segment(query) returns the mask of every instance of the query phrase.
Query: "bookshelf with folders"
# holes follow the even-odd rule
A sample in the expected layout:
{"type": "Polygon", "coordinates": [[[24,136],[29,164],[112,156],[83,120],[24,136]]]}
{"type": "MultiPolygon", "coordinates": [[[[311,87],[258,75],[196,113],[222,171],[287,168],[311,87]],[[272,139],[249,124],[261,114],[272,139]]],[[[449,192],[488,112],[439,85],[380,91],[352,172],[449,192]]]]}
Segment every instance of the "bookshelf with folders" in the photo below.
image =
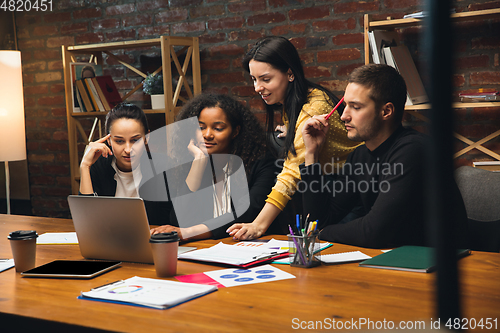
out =
{"type": "Polygon", "coordinates": [[[429,101],[421,79],[408,49],[405,45],[400,42],[397,32],[384,30],[375,30],[368,32],[369,41],[372,52],[372,58],[374,63],[380,63],[389,65],[395,68],[404,78],[407,85],[407,100],[406,105],[418,105],[429,101]]]}
{"type": "Polygon", "coordinates": [[[102,66],[94,63],[82,62],[70,62],[70,82],[73,93],[72,98],[73,112],[106,112],[122,101],[122,99],[117,89],[111,76],[107,75],[102,75],[102,66]]]}
{"type": "MultiPolygon", "coordinates": [[[[397,39],[397,34],[393,29],[398,29],[423,25],[423,19],[419,18],[412,18],[377,20],[373,20],[370,14],[364,15],[364,43],[365,65],[372,62],[379,63],[383,57],[395,54],[394,47],[400,48],[395,52],[405,53],[404,58],[408,59],[409,54],[406,47],[397,39]],[[377,43],[377,35],[386,41],[377,43]],[[383,44],[388,47],[380,47],[383,44]]],[[[454,133],[455,137],[467,145],[465,148],[455,153],[454,157],[456,158],[475,148],[488,155],[494,159],[500,161],[500,154],[481,146],[488,141],[500,136],[500,130],[499,130],[476,142],[474,142],[458,133],[454,133]]],[[[450,16],[452,22],[471,21],[478,20],[483,21],[500,18],[500,8],[456,13],[452,13],[450,16]]],[[[420,111],[430,109],[430,104],[417,100],[416,103],[407,103],[404,110],[418,119],[425,121],[430,121],[420,111]]],[[[500,107],[500,102],[496,101],[485,101],[483,102],[458,102],[451,104],[454,109],[500,107]]],[[[410,86],[420,86],[420,82],[407,82],[410,91],[410,86]]],[[[418,78],[420,80],[418,73],[413,72],[418,78]]],[[[406,77],[402,74],[406,81],[408,81],[406,77]]],[[[414,67],[413,60],[411,60],[413,67],[414,67]]]]}
{"type": "Polygon", "coordinates": [[[147,74],[120,59],[112,52],[123,51],[144,50],[144,54],[157,47],[161,56],[161,65],[153,74],[162,72],[163,76],[165,105],[165,109],[144,109],[146,114],[164,114],[166,124],[172,123],[183,102],[197,94],[201,93],[201,75],[198,37],[182,37],[160,36],[160,38],[141,40],[68,46],[62,45],[62,57],[64,74],[70,167],[72,193],[77,195],[79,187],[79,159],[78,144],[82,142],[85,146],[103,136],[102,127],[105,116],[112,107],[121,101],[125,101],[135,92],[142,89],[142,81],[123,96],[118,93],[112,77],[108,75],[103,75],[104,67],[103,55],[146,79],[147,74]],[[88,135],[81,121],[88,119],[92,120],[92,127],[88,135]],[[93,75],[85,75],[80,71],[86,66],[91,66],[94,71],[93,75]],[[83,57],[88,61],[82,62],[78,60],[83,57]],[[172,80],[173,75],[177,76],[176,80],[172,80]]]}

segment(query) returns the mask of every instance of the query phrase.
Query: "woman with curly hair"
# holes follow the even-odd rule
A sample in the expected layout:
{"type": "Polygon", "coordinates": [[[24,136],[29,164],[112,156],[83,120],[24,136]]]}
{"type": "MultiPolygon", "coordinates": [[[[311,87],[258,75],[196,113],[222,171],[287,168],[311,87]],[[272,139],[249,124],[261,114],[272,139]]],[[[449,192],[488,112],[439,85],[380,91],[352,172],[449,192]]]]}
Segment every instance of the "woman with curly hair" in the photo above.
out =
{"type": "MultiPolygon", "coordinates": [[[[193,225],[186,227],[178,216],[180,227],[169,225],[152,229],[152,234],[175,231],[185,240],[227,237],[226,229],[234,222],[253,220],[265,204],[266,196],[274,184],[276,175],[280,171],[273,156],[267,152],[264,133],[258,121],[249,109],[229,96],[221,94],[201,94],[189,101],[176,117],[178,121],[197,116],[200,129],[199,137],[183,144],[177,142],[174,148],[176,151],[187,148],[193,159],[188,167],[181,166],[178,171],[189,170],[184,182],[173,189],[179,197],[204,191],[205,197],[197,202],[194,198],[186,203],[192,214],[188,219],[193,225]],[[237,182],[235,171],[243,168],[246,176],[250,204],[245,211],[239,211],[236,192],[241,189],[237,182]],[[197,203],[209,201],[209,213],[200,214],[201,209],[197,203]],[[211,191],[211,200],[206,200],[206,189],[211,191]],[[235,162],[234,156],[240,157],[235,162]]],[[[180,214],[174,201],[175,214],[180,214]]]]}

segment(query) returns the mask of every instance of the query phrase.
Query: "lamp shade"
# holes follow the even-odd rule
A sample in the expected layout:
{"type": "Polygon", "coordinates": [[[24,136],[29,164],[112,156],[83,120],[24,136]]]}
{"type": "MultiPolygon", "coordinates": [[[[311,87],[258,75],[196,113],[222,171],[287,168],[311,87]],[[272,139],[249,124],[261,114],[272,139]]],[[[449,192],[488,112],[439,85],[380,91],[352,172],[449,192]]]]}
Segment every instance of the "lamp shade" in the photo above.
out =
{"type": "Polygon", "coordinates": [[[26,159],[26,145],[25,130],[24,107],[21,60],[21,51],[0,51],[0,161],[14,161],[26,159]]]}

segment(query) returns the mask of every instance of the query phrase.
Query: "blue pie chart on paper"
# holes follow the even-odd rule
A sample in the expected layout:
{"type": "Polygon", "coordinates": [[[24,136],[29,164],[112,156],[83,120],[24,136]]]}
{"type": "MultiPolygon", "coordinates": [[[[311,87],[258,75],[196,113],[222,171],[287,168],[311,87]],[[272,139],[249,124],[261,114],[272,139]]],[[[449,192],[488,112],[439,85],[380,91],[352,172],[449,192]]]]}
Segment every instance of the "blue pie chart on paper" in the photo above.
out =
{"type": "Polygon", "coordinates": [[[241,273],[239,274],[243,273],[247,273],[251,272],[251,270],[245,269],[240,269],[236,270],[232,273],[241,273]]]}
{"type": "Polygon", "coordinates": [[[238,277],[238,275],[236,274],[224,274],[226,275],[221,275],[220,278],[230,279],[238,277]]]}
{"type": "Polygon", "coordinates": [[[246,282],[251,281],[254,279],[252,278],[244,277],[246,278],[239,278],[234,280],[237,282],[246,282]]]}
{"type": "Polygon", "coordinates": [[[263,274],[265,275],[260,275],[256,277],[259,279],[269,279],[274,278],[277,276],[270,274],[263,274]]]}
{"type": "Polygon", "coordinates": [[[264,274],[273,273],[273,270],[260,270],[255,272],[258,274],[264,274]]]}

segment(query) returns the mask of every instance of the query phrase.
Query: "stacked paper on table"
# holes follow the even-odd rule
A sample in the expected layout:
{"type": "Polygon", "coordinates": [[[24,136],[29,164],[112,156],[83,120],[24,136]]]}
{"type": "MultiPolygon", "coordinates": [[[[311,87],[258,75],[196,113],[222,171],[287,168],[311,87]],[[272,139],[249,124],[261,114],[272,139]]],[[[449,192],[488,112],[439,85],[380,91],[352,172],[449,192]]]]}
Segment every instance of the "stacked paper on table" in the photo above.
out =
{"type": "Polygon", "coordinates": [[[288,253],[288,249],[275,248],[271,249],[265,246],[263,247],[241,246],[230,245],[222,243],[219,243],[209,248],[197,250],[181,254],[177,257],[180,259],[184,259],[225,264],[237,266],[243,266],[261,262],[264,260],[269,260],[280,255],[285,255],[288,253]]]}
{"type": "Polygon", "coordinates": [[[5,270],[9,269],[15,266],[14,259],[0,259],[0,272],[4,271],[5,270]]]}
{"type": "Polygon", "coordinates": [[[78,239],[76,233],[77,232],[55,232],[53,233],[45,233],[40,235],[37,239],[37,245],[45,245],[64,244],[68,245],[69,244],[78,244],[78,239]]]}
{"type": "Polygon", "coordinates": [[[328,264],[336,264],[343,263],[360,261],[370,259],[371,257],[359,251],[353,251],[351,252],[338,253],[332,254],[322,255],[321,257],[321,261],[328,264]]]}
{"type": "Polygon", "coordinates": [[[80,299],[96,300],[131,305],[135,305],[160,309],[166,309],[207,294],[217,290],[216,286],[180,282],[165,280],[146,278],[142,278],[136,276],[123,281],[118,281],[114,283],[95,288],[90,291],[81,293],[80,299]]]}

